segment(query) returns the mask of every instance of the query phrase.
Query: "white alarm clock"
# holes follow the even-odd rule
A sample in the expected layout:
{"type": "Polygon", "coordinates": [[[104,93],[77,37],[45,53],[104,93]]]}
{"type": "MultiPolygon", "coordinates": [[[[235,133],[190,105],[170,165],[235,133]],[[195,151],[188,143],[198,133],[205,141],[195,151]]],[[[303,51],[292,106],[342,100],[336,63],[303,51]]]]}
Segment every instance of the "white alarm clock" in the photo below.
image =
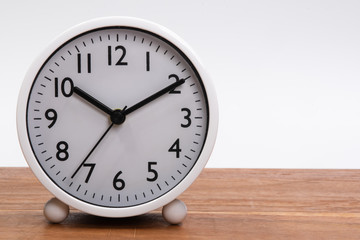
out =
{"type": "Polygon", "coordinates": [[[19,95],[17,113],[17,125],[19,141],[24,155],[30,168],[43,185],[56,197],[45,204],[44,213],[50,222],[61,222],[67,217],[69,206],[90,214],[107,217],[126,217],[143,214],[163,206],[163,216],[169,223],[178,224],[186,217],[186,206],[176,198],[193,183],[207,163],[215,142],[218,124],[218,108],[214,88],[208,75],[196,56],[180,38],[162,26],[141,19],[120,17],[110,17],[92,20],[76,26],[63,33],[44,50],[31,66],[26,75],[19,95]]]}

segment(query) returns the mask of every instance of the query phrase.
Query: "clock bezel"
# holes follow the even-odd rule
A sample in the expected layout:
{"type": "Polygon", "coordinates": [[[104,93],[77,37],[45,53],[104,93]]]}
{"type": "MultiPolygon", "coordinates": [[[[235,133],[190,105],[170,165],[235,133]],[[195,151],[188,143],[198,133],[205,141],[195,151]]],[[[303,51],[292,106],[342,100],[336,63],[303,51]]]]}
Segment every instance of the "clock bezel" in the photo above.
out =
{"type": "Polygon", "coordinates": [[[218,109],[215,91],[211,81],[208,75],[200,62],[191,49],[176,35],[167,29],[157,24],[147,21],[141,19],[125,17],[109,17],[91,20],[75,26],[62,34],[53,41],[40,55],[31,66],[26,75],[19,95],[17,111],[17,124],[18,136],[21,147],[26,160],[32,171],[43,185],[60,200],[69,205],[82,211],[95,215],[109,217],[127,217],[142,214],[163,206],[170,202],[178,196],[192,184],[205,166],[211,154],[216,139],[218,123],[218,109]],[[119,208],[100,206],[94,205],[81,200],[71,195],[62,189],[53,182],[39,164],[32,150],[28,135],[26,119],[26,114],[28,99],[34,80],[43,65],[54,52],[71,39],[86,32],[97,29],[108,27],[122,27],[126,27],[142,29],[160,36],[177,47],[190,61],[193,65],[202,79],[204,90],[207,96],[209,116],[208,117],[208,131],[202,151],[197,161],[193,167],[183,180],[178,183],[174,188],[157,198],[149,202],[140,205],[119,208]]]}

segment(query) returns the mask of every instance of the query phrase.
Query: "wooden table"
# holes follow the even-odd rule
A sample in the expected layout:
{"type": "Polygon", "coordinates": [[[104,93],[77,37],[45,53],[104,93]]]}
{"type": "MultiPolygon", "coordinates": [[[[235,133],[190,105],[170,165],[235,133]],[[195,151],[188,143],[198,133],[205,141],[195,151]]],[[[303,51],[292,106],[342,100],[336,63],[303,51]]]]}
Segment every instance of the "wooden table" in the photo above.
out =
{"type": "Polygon", "coordinates": [[[69,218],[61,224],[48,224],[42,214],[43,205],[52,196],[36,179],[28,168],[0,168],[0,239],[185,239],[254,239],[263,240],[272,239],[276,240],[283,239],[289,240],[300,239],[322,239],[326,240],[339,239],[343,240],[360,239],[360,170],[283,170],[273,169],[269,170],[259,169],[206,169],[191,187],[179,197],[188,205],[188,216],[182,225],[174,226],[167,224],[162,218],[159,210],[140,216],[120,219],[110,219],[88,215],[72,209],[69,218]]]}

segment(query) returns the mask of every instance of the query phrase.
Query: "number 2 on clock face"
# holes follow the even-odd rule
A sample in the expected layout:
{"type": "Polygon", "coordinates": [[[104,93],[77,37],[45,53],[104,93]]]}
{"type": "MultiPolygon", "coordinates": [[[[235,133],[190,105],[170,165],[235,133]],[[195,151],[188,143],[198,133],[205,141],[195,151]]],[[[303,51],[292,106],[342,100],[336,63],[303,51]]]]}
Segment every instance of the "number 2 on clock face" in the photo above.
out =
{"type": "Polygon", "coordinates": [[[152,33],[135,28],[125,27],[106,27],[84,33],[62,44],[46,61],[36,76],[29,95],[27,110],[27,128],[33,152],[41,167],[56,185],[77,199],[97,206],[124,207],[140,205],[160,197],[178,185],[192,169],[200,155],[206,139],[209,112],[206,93],[201,78],[191,62],[178,48],[166,40],[152,33]]]}

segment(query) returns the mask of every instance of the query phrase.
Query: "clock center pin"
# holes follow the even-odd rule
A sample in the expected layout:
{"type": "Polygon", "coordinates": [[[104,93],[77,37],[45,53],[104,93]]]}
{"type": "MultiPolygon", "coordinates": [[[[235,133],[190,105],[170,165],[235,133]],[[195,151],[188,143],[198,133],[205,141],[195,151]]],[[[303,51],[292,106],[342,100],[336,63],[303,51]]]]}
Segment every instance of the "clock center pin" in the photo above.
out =
{"type": "Polygon", "coordinates": [[[125,121],[126,117],[124,113],[122,112],[126,109],[124,108],[123,110],[117,109],[116,109],[111,113],[110,118],[112,123],[118,125],[122,124],[125,121]]]}

